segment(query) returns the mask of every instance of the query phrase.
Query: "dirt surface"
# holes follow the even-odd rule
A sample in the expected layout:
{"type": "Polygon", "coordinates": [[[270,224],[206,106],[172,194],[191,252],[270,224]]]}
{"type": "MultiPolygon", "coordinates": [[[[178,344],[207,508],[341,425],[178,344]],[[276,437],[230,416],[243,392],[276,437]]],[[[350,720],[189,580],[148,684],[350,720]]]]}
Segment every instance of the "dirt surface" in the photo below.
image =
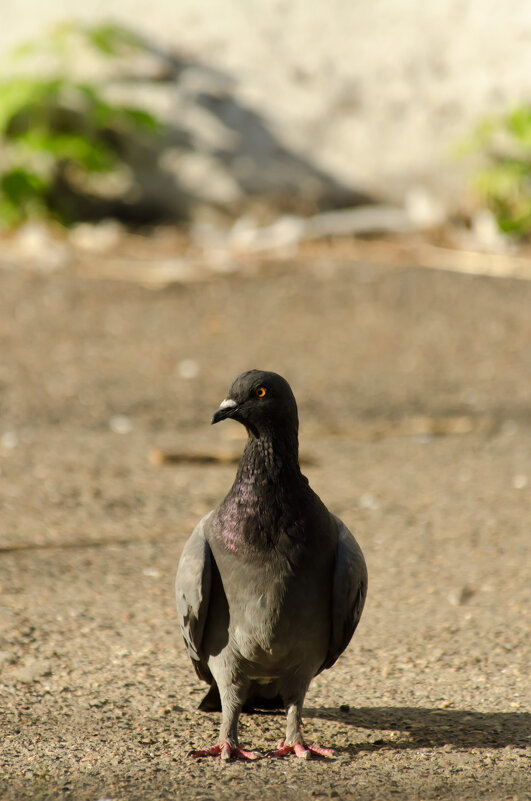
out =
{"type": "MultiPolygon", "coordinates": [[[[0,797],[7,799],[251,799],[522,799],[530,797],[525,748],[529,746],[529,557],[531,469],[531,283],[320,259],[155,291],[61,272],[45,276],[19,270],[0,270],[0,712],[1,718],[0,797]],[[354,641],[335,667],[314,681],[307,697],[304,722],[307,741],[335,747],[336,760],[263,760],[250,764],[191,760],[186,751],[215,742],[219,719],[195,711],[202,692],[185,653],[174,613],[173,578],[182,544],[201,515],[221,499],[233,480],[234,464],[189,462],[181,457],[238,450],[242,444],[237,423],[209,428],[209,418],[235,375],[250,366],[276,370],[289,378],[299,402],[305,471],[317,492],[355,531],[367,557],[370,579],[368,602],[354,641]],[[157,466],[147,458],[153,448],[179,453],[182,460],[157,466]]],[[[241,744],[267,752],[283,734],[282,715],[243,716],[241,744]]]]}

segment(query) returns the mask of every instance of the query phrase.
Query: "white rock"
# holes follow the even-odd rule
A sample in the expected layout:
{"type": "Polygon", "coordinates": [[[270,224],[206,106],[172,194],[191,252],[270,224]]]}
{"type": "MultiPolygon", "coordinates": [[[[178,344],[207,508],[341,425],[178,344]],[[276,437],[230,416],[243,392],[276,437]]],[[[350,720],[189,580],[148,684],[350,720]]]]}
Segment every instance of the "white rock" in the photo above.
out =
{"type": "Polygon", "coordinates": [[[434,227],[443,223],[445,219],[445,213],[443,205],[431,193],[421,186],[415,186],[406,192],[405,197],[405,206],[408,214],[415,227],[422,229],[434,227]]]}
{"type": "Polygon", "coordinates": [[[131,432],[133,427],[132,422],[129,417],[122,415],[117,415],[112,417],[109,421],[109,426],[111,430],[115,433],[120,434],[127,434],[131,432]]]}
{"type": "Polygon", "coordinates": [[[46,272],[52,272],[64,266],[69,259],[71,254],[70,247],[65,243],[54,238],[45,224],[36,222],[27,222],[19,228],[13,240],[11,249],[16,260],[22,259],[31,262],[31,267],[46,272]]]}
{"type": "Polygon", "coordinates": [[[112,220],[105,220],[97,225],[86,223],[81,223],[74,227],[70,233],[69,238],[71,243],[76,247],[90,252],[101,253],[108,251],[115,247],[119,244],[122,234],[122,227],[119,222],[112,220]]]}
{"type": "Polygon", "coordinates": [[[159,578],[160,576],[160,571],[155,568],[151,567],[148,567],[143,569],[143,575],[147,577],[155,578],[159,578]]]}
{"type": "Polygon", "coordinates": [[[504,236],[499,229],[494,216],[488,209],[480,209],[473,217],[471,223],[471,230],[470,234],[472,247],[480,251],[493,252],[506,252],[510,249],[511,243],[508,237],[504,236]]]}
{"type": "Polygon", "coordinates": [[[373,495],[369,493],[364,493],[359,500],[359,504],[362,509],[374,510],[378,510],[380,507],[380,503],[378,499],[373,495]]]}
{"type": "Polygon", "coordinates": [[[0,439],[0,443],[2,447],[8,449],[12,449],[16,447],[19,443],[19,439],[17,433],[13,431],[9,431],[4,433],[0,439]]]}
{"type": "Polygon", "coordinates": [[[260,251],[287,247],[297,244],[303,236],[306,223],[304,219],[293,215],[286,215],[281,217],[271,225],[263,227],[257,227],[255,223],[248,218],[240,218],[235,224],[231,230],[228,238],[229,244],[237,250],[260,251]]]}
{"type": "Polygon", "coordinates": [[[200,369],[198,362],[192,359],[185,359],[178,363],[177,367],[177,371],[180,377],[187,380],[194,379],[199,375],[200,369]]]}

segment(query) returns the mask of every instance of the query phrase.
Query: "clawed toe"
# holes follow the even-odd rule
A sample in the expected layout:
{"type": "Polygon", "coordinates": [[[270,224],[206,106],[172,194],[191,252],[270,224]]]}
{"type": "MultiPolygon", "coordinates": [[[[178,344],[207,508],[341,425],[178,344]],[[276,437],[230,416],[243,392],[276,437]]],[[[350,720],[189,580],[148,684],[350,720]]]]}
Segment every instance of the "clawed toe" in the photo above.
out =
{"type": "Polygon", "coordinates": [[[188,754],[189,757],[197,758],[201,758],[209,756],[215,756],[220,755],[221,751],[221,746],[217,745],[205,749],[191,750],[188,754]]]}
{"type": "Polygon", "coordinates": [[[280,742],[275,750],[268,755],[271,757],[283,757],[293,754],[298,758],[305,759],[309,759],[313,756],[324,757],[335,757],[336,755],[333,749],[316,746],[309,746],[302,744],[286,745],[282,742],[280,742]]]}
{"type": "Polygon", "coordinates": [[[316,746],[309,746],[308,748],[311,754],[327,758],[333,758],[337,756],[336,752],[331,748],[316,746]]]}
{"type": "Polygon", "coordinates": [[[254,751],[248,751],[237,747],[232,749],[229,756],[233,756],[237,758],[248,760],[255,760],[261,758],[261,753],[254,751]]]}
{"type": "Polygon", "coordinates": [[[294,751],[293,746],[286,746],[281,742],[279,742],[276,749],[268,754],[268,756],[273,757],[283,757],[295,752],[294,751]]]}
{"type": "Polygon", "coordinates": [[[248,760],[252,760],[259,759],[261,755],[257,752],[244,750],[238,746],[234,746],[227,742],[222,743],[224,744],[212,746],[206,749],[193,750],[189,752],[188,756],[196,758],[200,758],[212,756],[215,757],[219,756],[223,760],[228,760],[232,758],[236,758],[248,760]]]}

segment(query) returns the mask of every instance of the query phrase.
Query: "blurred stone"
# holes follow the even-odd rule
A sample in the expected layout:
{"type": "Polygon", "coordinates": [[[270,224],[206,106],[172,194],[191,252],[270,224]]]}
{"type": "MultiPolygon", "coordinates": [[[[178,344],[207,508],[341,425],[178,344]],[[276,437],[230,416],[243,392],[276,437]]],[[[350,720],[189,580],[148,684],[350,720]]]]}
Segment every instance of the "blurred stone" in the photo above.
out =
{"type": "Polygon", "coordinates": [[[118,245],[123,234],[123,229],[120,223],[115,220],[104,220],[97,224],[81,223],[75,226],[71,231],[69,235],[70,242],[76,247],[94,253],[103,253],[109,251],[118,245]]]}
{"type": "Polygon", "coordinates": [[[405,193],[405,207],[408,215],[415,227],[422,229],[432,228],[444,223],[446,216],[444,208],[441,202],[430,192],[421,186],[414,186],[405,193]]]}
{"type": "Polygon", "coordinates": [[[501,233],[494,216],[488,209],[480,209],[473,216],[471,222],[471,228],[469,237],[471,247],[477,250],[488,252],[496,252],[503,253],[511,250],[511,243],[509,239],[501,233]]]}
{"type": "Polygon", "coordinates": [[[228,238],[228,245],[238,250],[258,251],[281,248],[297,244],[303,236],[306,221],[299,217],[285,215],[269,226],[259,227],[253,219],[247,216],[239,218],[230,231],[228,238]]]}
{"type": "Polygon", "coordinates": [[[158,569],[151,567],[147,567],[142,570],[144,576],[152,578],[160,578],[160,572],[158,569]]]}
{"type": "Polygon", "coordinates": [[[199,375],[200,369],[198,362],[192,359],[184,359],[178,363],[177,368],[178,373],[181,378],[188,380],[196,378],[199,375]]]}
{"type": "Polygon", "coordinates": [[[112,417],[109,421],[109,426],[114,433],[121,434],[127,434],[131,432],[133,427],[132,422],[129,417],[122,415],[117,415],[112,417]]]}
{"type": "Polygon", "coordinates": [[[458,606],[459,604],[459,594],[455,589],[453,590],[452,590],[448,593],[447,598],[448,602],[453,606],[458,606]]]}
{"type": "Polygon", "coordinates": [[[0,444],[3,448],[8,449],[14,449],[19,443],[19,439],[17,433],[13,431],[8,431],[3,434],[0,439],[0,444]]]}
{"type": "Polygon", "coordinates": [[[71,253],[68,244],[53,237],[49,229],[44,223],[36,222],[29,222],[20,226],[11,243],[11,255],[17,260],[21,258],[31,260],[33,269],[38,269],[44,272],[52,272],[64,266],[69,260],[71,253]]]}
{"type": "Polygon", "coordinates": [[[353,236],[380,233],[402,233],[411,231],[415,227],[407,211],[402,208],[383,204],[375,204],[373,205],[361,205],[350,208],[344,208],[315,215],[305,220],[303,238],[312,239],[340,236],[353,236]]]}
{"type": "Polygon", "coordinates": [[[374,510],[378,510],[380,507],[380,503],[378,499],[373,495],[369,493],[364,493],[359,500],[359,504],[362,509],[374,510]]]}
{"type": "Polygon", "coordinates": [[[528,477],[523,474],[516,474],[513,479],[513,487],[516,489],[523,489],[527,487],[528,483],[528,477]]]}
{"type": "Polygon", "coordinates": [[[233,226],[227,238],[227,245],[237,250],[255,252],[294,247],[301,242],[336,237],[350,237],[381,233],[405,233],[432,227],[444,220],[443,208],[431,200],[427,193],[423,194],[419,191],[411,200],[411,209],[379,204],[364,205],[343,208],[306,217],[291,215],[284,215],[268,226],[259,226],[254,218],[247,215],[240,217],[233,226]]]}

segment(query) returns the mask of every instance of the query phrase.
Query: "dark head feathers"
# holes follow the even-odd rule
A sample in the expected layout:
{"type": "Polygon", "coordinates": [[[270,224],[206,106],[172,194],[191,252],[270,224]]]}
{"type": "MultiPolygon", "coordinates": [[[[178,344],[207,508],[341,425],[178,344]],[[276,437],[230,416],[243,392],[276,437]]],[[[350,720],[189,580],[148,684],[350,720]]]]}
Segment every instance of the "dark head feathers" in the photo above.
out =
{"type": "Polygon", "coordinates": [[[296,435],[298,428],[298,417],[296,401],[290,386],[286,380],[276,373],[254,369],[243,373],[234,380],[227,396],[211,419],[213,424],[227,418],[235,419],[245,425],[251,433],[258,434],[282,429],[296,435]]]}

